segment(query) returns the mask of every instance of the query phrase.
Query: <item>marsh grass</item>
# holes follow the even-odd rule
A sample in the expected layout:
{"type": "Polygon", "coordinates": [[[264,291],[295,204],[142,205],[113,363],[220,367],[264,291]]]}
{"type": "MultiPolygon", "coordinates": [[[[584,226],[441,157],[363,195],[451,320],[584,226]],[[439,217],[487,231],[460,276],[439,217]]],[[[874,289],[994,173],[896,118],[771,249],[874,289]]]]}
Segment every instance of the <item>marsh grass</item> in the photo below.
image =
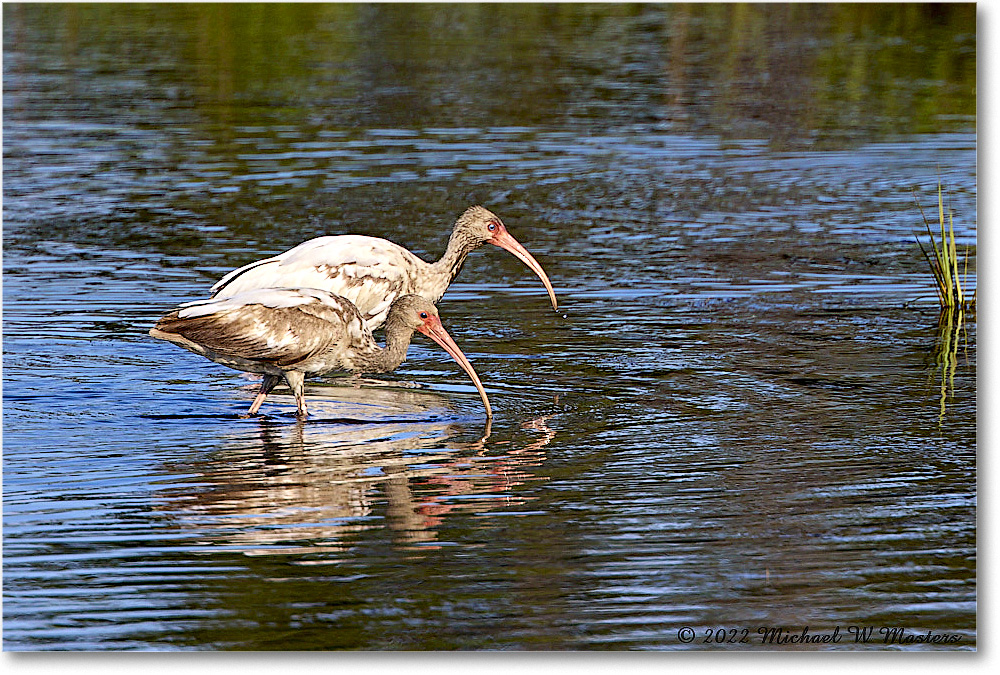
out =
{"type": "Polygon", "coordinates": [[[964,261],[960,261],[954,235],[953,214],[949,209],[947,220],[945,216],[942,187],[939,181],[938,186],[938,225],[940,232],[940,245],[921,205],[917,202],[929,238],[933,254],[916,238],[918,244],[929,266],[935,281],[937,295],[943,315],[950,314],[957,309],[959,314],[975,309],[977,289],[970,297],[966,295],[968,272],[968,262],[970,247],[966,247],[964,261]]]}
{"type": "Polygon", "coordinates": [[[949,395],[953,393],[955,373],[958,365],[960,347],[964,333],[966,350],[968,343],[968,335],[965,326],[966,315],[975,312],[977,290],[968,296],[968,260],[971,247],[966,247],[961,261],[955,240],[953,214],[949,209],[946,220],[942,186],[938,181],[938,219],[937,228],[941,234],[939,243],[923,209],[917,201],[930,242],[930,251],[916,238],[933,276],[940,307],[937,324],[936,344],[932,352],[936,373],[940,378],[939,403],[939,423],[943,423],[949,395]]]}

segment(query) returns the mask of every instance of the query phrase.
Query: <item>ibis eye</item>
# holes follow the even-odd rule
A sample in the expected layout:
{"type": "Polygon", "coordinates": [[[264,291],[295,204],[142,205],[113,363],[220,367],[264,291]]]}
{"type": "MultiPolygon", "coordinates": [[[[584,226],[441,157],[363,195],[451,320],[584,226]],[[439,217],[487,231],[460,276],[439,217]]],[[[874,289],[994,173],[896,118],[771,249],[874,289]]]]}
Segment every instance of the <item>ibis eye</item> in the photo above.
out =
{"type": "Polygon", "coordinates": [[[492,232],[496,230],[497,228],[497,224],[495,221],[491,221],[488,225],[488,230],[492,232]]]}
{"type": "Polygon", "coordinates": [[[428,313],[426,312],[421,312],[420,314],[420,318],[423,319],[427,319],[428,317],[428,313]]]}

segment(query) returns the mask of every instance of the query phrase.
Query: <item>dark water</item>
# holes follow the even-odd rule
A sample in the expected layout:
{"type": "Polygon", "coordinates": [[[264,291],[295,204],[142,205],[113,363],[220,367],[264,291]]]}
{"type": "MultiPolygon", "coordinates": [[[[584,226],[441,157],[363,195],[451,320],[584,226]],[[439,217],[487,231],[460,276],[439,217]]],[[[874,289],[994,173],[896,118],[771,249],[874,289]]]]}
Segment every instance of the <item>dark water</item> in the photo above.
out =
{"type": "Polygon", "coordinates": [[[913,195],[934,218],[940,178],[961,245],[972,245],[968,284],[974,288],[976,259],[975,10],[972,5],[797,5],[119,6],[3,5],[3,186],[4,648],[8,650],[207,649],[974,649],[976,645],[976,325],[939,329],[930,276],[912,235],[923,226],[913,195]],[[415,340],[407,363],[385,383],[354,387],[344,378],[316,379],[307,389],[312,418],[296,423],[291,395],[278,390],[259,419],[240,419],[255,385],[240,375],[146,336],[151,323],[177,303],[201,297],[223,272],[320,234],[359,233],[391,238],[428,259],[441,254],[455,216],[473,202],[491,207],[549,272],[563,306],[551,312],[541,284],[514,258],[492,247],[474,253],[440,305],[442,318],[485,382],[498,417],[484,441],[482,404],[465,375],[428,340],[415,340]],[[827,644],[761,643],[760,628],[841,637],[827,644]],[[950,642],[884,644],[889,628],[950,642]],[[855,642],[850,626],[872,628],[869,642],[855,642]]]}

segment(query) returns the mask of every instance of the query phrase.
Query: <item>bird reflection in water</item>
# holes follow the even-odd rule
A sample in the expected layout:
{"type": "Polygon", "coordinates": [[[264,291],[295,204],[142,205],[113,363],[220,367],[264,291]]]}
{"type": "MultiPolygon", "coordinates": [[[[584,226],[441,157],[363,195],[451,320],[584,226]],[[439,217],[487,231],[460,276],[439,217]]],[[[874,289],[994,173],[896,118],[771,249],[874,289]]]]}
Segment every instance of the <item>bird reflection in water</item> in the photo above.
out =
{"type": "Polygon", "coordinates": [[[492,506],[517,506],[525,503],[525,499],[514,494],[513,489],[531,480],[547,480],[547,478],[530,473],[528,469],[542,464],[545,458],[543,448],[555,437],[555,432],[545,422],[554,415],[550,414],[520,424],[522,430],[536,431],[541,435],[532,442],[520,448],[514,441],[497,441],[487,446],[484,438],[480,442],[481,447],[474,456],[452,463],[453,468],[462,470],[446,475],[438,475],[428,478],[427,482],[441,488],[438,494],[421,502],[421,512],[427,516],[435,518],[434,525],[441,524],[443,516],[456,510],[470,506],[465,500],[456,502],[455,498],[470,495],[469,480],[474,479],[479,489],[476,493],[493,502],[492,506]],[[505,451],[500,453],[496,451],[501,448],[505,451]]]}
{"type": "Polygon", "coordinates": [[[529,470],[545,461],[544,448],[556,434],[546,423],[551,414],[524,422],[510,440],[489,441],[489,429],[477,441],[465,442],[456,439],[470,432],[467,426],[430,418],[437,410],[427,402],[440,396],[405,389],[392,398],[398,409],[408,409],[410,419],[345,423],[345,401],[329,401],[332,410],[316,412],[328,423],[291,423],[265,418],[256,421],[256,438],[236,437],[217,453],[184,468],[197,475],[197,491],[172,488],[167,501],[180,527],[198,529],[197,536],[250,555],[287,554],[321,555],[317,562],[335,562],[363,531],[387,526],[396,545],[405,548],[436,547],[438,528],[451,513],[482,513],[526,503],[514,489],[528,481],[547,479],[529,470]],[[423,410],[413,405],[423,398],[423,410]]]}

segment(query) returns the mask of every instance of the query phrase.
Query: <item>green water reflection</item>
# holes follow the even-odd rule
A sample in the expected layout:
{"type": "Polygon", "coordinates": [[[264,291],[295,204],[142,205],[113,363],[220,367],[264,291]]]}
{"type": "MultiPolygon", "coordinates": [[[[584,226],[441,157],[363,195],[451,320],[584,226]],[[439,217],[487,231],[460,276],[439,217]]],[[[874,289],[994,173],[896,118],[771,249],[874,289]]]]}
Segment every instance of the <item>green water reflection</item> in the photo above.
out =
{"type": "Polygon", "coordinates": [[[4,608],[5,649],[611,649],[686,649],[676,638],[682,626],[893,624],[961,633],[963,650],[976,643],[976,331],[938,333],[932,312],[902,305],[933,288],[911,233],[922,225],[910,190],[943,182],[954,199],[962,244],[976,240],[975,5],[325,4],[9,4],[4,4],[4,608]],[[441,253],[454,218],[475,201],[492,206],[552,275],[561,303],[557,314],[517,260],[484,249],[473,254],[442,302],[442,315],[500,405],[491,438],[481,439],[481,403],[443,357],[418,344],[397,377],[425,385],[415,392],[339,391],[328,380],[308,390],[317,418],[299,427],[290,415],[240,421],[254,388],[235,374],[153,343],[146,331],[169,307],[202,295],[223,272],[319,235],[352,232],[389,238],[428,258],[441,253]]]}
{"type": "MultiPolygon", "coordinates": [[[[5,5],[5,36],[10,45],[29,40],[56,43],[65,68],[80,68],[95,76],[131,69],[144,84],[131,95],[191,109],[216,126],[264,124],[279,118],[285,123],[330,129],[353,127],[554,126],[661,122],[678,131],[705,131],[738,138],[765,138],[777,143],[860,140],[896,133],[921,133],[968,127],[975,117],[975,4],[520,4],[292,4],[206,5],[5,5]]],[[[15,89],[21,62],[11,65],[6,85],[15,89]]],[[[80,90],[82,100],[102,92],[80,90]]]]}

